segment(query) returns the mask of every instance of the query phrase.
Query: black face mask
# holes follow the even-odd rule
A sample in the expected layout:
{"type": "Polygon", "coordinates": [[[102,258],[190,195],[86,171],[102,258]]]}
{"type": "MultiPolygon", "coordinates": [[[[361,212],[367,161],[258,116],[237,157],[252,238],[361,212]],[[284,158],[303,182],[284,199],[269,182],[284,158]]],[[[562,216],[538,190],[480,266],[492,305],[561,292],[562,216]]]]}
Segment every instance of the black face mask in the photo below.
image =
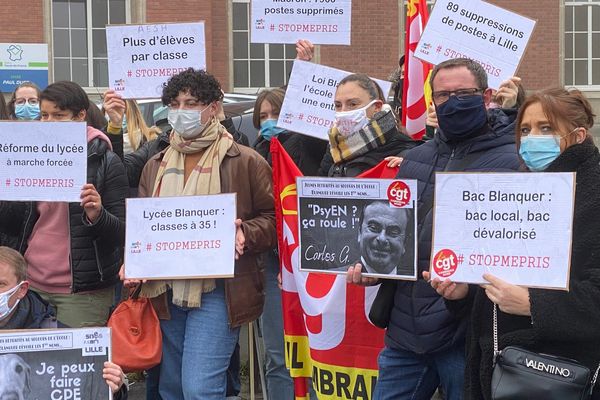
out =
{"type": "Polygon", "coordinates": [[[487,113],[482,95],[475,95],[459,100],[458,97],[453,95],[444,103],[436,107],[436,110],[439,126],[447,139],[456,141],[465,139],[473,136],[480,132],[483,127],[487,124],[487,113]]]}

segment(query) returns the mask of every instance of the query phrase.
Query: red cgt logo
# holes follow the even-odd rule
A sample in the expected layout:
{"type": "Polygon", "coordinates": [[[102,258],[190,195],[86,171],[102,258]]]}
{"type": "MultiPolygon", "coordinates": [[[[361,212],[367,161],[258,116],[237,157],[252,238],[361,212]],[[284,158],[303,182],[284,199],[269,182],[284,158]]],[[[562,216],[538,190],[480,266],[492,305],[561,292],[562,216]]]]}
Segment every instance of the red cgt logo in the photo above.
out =
{"type": "Polygon", "coordinates": [[[411,196],[410,190],[408,186],[405,182],[401,181],[394,181],[389,185],[387,192],[388,199],[390,203],[393,207],[401,208],[405,206],[410,202],[411,196]]]}
{"type": "Polygon", "coordinates": [[[446,278],[452,275],[456,272],[458,265],[458,260],[456,254],[452,250],[448,249],[442,249],[434,256],[433,261],[433,268],[436,274],[442,278],[446,278]]]}

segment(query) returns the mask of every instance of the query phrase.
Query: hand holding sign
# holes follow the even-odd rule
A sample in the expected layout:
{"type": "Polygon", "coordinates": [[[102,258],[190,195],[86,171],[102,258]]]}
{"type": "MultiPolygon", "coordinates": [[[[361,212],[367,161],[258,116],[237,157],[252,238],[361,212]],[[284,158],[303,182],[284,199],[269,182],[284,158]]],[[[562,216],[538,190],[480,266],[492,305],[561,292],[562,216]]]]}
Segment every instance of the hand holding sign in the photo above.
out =
{"type": "Polygon", "coordinates": [[[518,85],[521,81],[521,78],[514,76],[506,80],[501,83],[499,88],[495,94],[493,101],[498,104],[503,108],[514,108],[517,104],[519,88],[518,85]]]}
{"type": "Polygon", "coordinates": [[[244,253],[245,243],[245,237],[244,233],[242,229],[242,220],[240,219],[236,219],[235,222],[236,229],[235,244],[235,252],[236,250],[235,258],[236,260],[240,258],[244,253]]]}
{"type": "Polygon", "coordinates": [[[102,370],[103,377],[110,388],[112,393],[114,394],[118,392],[123,384],[125,380],[125,376],[120,366],[111,362],[106,361],[104,364],[103,372],[102,370]]]}
{"type": "Polygon", "coordinates": [[[102,210],[102,206],[101,197],[93,184],[86,184],[82,187],[81,198],[81,203],[80,203],[86,214],[87,219],[94,224],[100,215],[102,210]]]}
{"type": "Polygon", "coordinates": [[[501,311],[510,314],[524,316],[531,316],[531,309],[528,289],[508,283],[505,281],[490,274],[484,274],[483,278],[491,283],[481,285],[489,299],[495,304],[497,304],[501,311]]]}
{"type": "Polygon", "coordinates": [[[113,126],[118,127],[122,127],[123,117],[125,113],[126,106],[125,102],[120,95],[113,90],[107,90],[103,96],[103,108],[113,126]]]}
{"type": "Polygon", "coordinates": [[[435,289],[438,294],[446,299],[451,300],[460,300],[466,297],[468,293],[468,284],[462,283],[457,283],[452,281],[448,279],[442,281],[438,278],[431,279],[431,274],[427,271],[423,271],[422,275],[425,280],[430,282],[433,289],[435,289]]]}
{"type": "Polygon", "coordinates": [[[314,45],[308,40],[299,40],[296,44],[296,49],[297,55],[296,59],[304,61],[311,61],[314,53],[314,45]]]}

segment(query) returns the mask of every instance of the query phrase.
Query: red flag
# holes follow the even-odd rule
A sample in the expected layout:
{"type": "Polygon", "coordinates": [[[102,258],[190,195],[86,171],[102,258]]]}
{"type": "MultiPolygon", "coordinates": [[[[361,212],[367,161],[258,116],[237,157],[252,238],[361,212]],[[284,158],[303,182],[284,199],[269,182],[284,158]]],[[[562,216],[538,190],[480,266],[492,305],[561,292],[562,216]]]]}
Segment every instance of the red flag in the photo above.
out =
{"type": "Polygon", "coordinates": [[[428,15],[426,0],[409,0],[407,6],[407,16],[405,46],[405,62],[402,115],[402,122],[406,129],[407,134],[415,139],[421,139],[425,133],[425,124],[427,113],[427,106],[424,95],[424,85],[429,73],[431,69],[431,65],[420,60],[414,57],[415,50],[427,21],[428,15]]]}
{"type": "MultiPolygon", "coordinates": [[[[271,147],[278,239],[282,281],[282,295],[286,364],[295,383],[296,400],[307,399],[306,377],[312,377],[315,390],[320,399],[343,399],[370,398],[377,378],[377,356],[383,345],[384,331],[371,324],[367,316],[378,287],[365,288],[346,284],[344,275],[329,275],[299,272],[299,241],[296,182],[295,177],[303,176],[277,139],[272,139],[271,147]]],[[[399,169],[386,167],[386,160],[367,172],[373,178],[394,177],[399,169]]]]}

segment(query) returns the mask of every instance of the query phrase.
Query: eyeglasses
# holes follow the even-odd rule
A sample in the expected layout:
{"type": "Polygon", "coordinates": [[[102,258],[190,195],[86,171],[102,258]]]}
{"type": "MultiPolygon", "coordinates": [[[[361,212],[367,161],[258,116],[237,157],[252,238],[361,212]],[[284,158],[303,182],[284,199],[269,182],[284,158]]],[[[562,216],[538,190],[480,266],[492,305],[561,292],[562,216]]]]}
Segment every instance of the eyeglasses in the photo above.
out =
{"type": "Polygon", "coordinates": [[[465,100],[469,97],[478,94],[482,93],[482,90],[478,88],[468,88],[464,89],[460,89],[453,91],[436,91],[431,94],[435,103],[439,105],[445,102],[452,96],[456,96],[460,100],[465,100]]]}
{"type": "Polygon", "coordinates": [[[38,105],[39,104],[39,100],[36,98],[31,98],[27,99],[23,98],[17,98],[15,101],[15,105],[23,105],[27,103],[32,106],[38,105]]]}

